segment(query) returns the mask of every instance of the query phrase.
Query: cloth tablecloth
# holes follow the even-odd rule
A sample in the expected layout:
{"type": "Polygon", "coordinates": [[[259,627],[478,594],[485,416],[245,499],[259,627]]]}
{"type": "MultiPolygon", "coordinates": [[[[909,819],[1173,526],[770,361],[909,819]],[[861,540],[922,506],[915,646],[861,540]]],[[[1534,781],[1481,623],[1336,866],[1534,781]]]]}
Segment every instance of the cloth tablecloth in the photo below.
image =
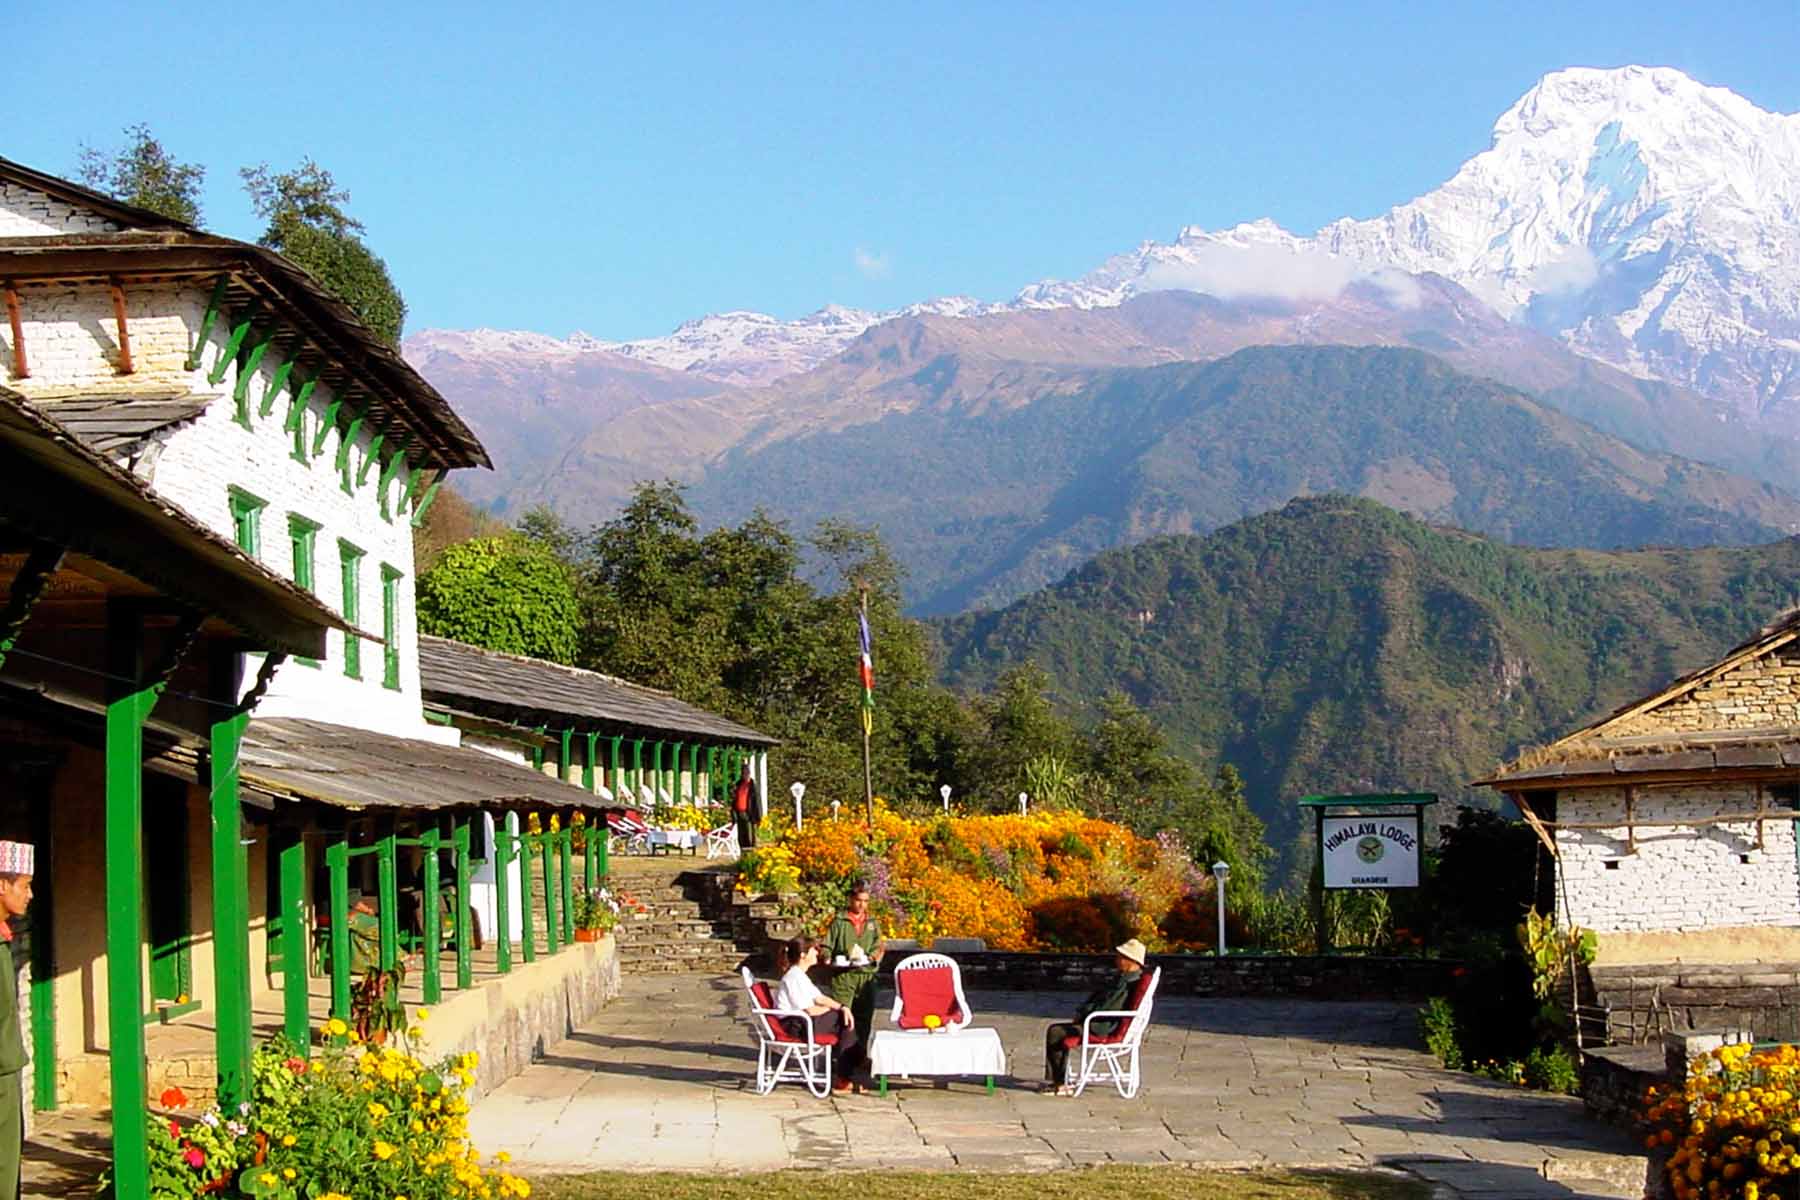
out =
{"type": "Polygon", "coordinates": [[[705,836],[701,831],[680,829],[651,829],[647,836],[647,843],[653,847],[661,846],[685,850],[697,850],[702,844],[705,836]]]}
{"type": "Polygon", "coordinates": [[[998,1032],[991,1028],[964,1028],[943,1033],[891,1030],[881,1030],[874,1033],[869,1059],[869,1071],[872,1076],[912,1075],[921,1076],[955,1075],[1001,1077],[1007,1073],[1005,1054],[998,1032]]]}

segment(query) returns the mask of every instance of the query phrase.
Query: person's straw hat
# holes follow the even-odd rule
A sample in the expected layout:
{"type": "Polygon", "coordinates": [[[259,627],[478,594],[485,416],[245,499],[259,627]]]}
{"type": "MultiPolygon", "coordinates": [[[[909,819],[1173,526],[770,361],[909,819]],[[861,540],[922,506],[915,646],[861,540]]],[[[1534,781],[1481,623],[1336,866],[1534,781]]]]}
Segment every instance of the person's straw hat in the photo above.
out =
{"type": "Polygon", "coordinates": [[[1141,966],[1145,965],[1147,954],[1146,948],[1140,940],[1133,938],[1116,947],[1114,952],[1132,960],[1141,966]]]}

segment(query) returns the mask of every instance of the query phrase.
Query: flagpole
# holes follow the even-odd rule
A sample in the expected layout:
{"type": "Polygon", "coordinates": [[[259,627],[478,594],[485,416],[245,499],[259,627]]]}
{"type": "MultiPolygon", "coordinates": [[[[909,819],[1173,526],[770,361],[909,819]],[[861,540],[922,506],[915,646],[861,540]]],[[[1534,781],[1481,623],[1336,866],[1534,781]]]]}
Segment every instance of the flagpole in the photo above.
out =
{"type": "MultiPolygon", "coordinates": [[[[867,827],[873,830],[873,802],[871,756],[870,742],[872,726],[872,712],[866,700],[862,712],[863,744],[863,760],[865,779],[865,816],[867,827]]],[[[867,630],[867,590],[866,585],[861,592],[861,609],[860,613],[862,629],[867,630]]]]}

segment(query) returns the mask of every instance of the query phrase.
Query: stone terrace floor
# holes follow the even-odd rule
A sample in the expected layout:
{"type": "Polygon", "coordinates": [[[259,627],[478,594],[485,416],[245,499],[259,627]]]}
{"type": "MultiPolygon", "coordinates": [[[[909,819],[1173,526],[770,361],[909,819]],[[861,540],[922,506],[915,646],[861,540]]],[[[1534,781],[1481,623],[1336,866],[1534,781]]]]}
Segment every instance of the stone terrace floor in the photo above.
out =
{"type": "Polygon", "coordinates": [[[1640,1196],[1644,1165],[1622,1135],[1588,1120],[1579,1102],[1443,1071],[1418,1047],[1412,1008],[1393,1004],[1159,998],[1144,1052],[1144,1088],[1135,1100],[1123,1101],[1109,1085],[1074,1100],[1037,1094],[1044,1024],[1067,1016],[1078,996],[986,992],[969,996],[977,1023],[999,1029],[1014,1076],[988,1097],[979,1081],[896,1083],[889,1094],[817,1100],[793,1083],[757,1097],[752,1086],[756,1053],[741,986],[734,977],[626,976],[624,994],[535,1065],[477,1102],[471,1129],[482,1151],[508,1150],[527,1174],[613,1169],[742,1172],[792,1167],[1030,1170],[1115,1162],[1241,1166],[1394,1167],[1433,1180],[1442,1195],[1529,1200],[1539,1197],[1640,1196]]]}

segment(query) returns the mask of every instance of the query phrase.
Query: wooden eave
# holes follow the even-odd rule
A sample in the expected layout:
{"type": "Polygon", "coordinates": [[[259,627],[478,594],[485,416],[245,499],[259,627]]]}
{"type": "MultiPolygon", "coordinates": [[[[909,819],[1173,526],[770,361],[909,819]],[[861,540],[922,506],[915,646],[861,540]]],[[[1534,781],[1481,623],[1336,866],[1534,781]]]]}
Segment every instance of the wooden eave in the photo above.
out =
{"type": "Polygon", "coordinates": [[[304,361],[334,393],[365,414],[375,427],[413,435],[409,456],[416,464],[447,469],[492,466],[484,447],[436,390],[339,300],[325,291],[304,271],[267,247],[181,230],[0,239],[0,280],[18,288],[73,284],[186,282],[209,289],[221,278],[227,283],[222,305],[240,314],[255,309],[280,314],[281,326],[273,345],[284,358],[304,361]]]}
{"type": "Polygon", "coordinates": [[[226,623],[259,648],[322,658],[327,629],[347,629],[343,619],[306,591],[270,572],[232,543],[154,494],[145,482],[83,443],[11,390],[0,387],[0,446],[7,467],[0,475],[0,524],[74,552],[82,574],[129,594],[159,594],[226,623]]]}

